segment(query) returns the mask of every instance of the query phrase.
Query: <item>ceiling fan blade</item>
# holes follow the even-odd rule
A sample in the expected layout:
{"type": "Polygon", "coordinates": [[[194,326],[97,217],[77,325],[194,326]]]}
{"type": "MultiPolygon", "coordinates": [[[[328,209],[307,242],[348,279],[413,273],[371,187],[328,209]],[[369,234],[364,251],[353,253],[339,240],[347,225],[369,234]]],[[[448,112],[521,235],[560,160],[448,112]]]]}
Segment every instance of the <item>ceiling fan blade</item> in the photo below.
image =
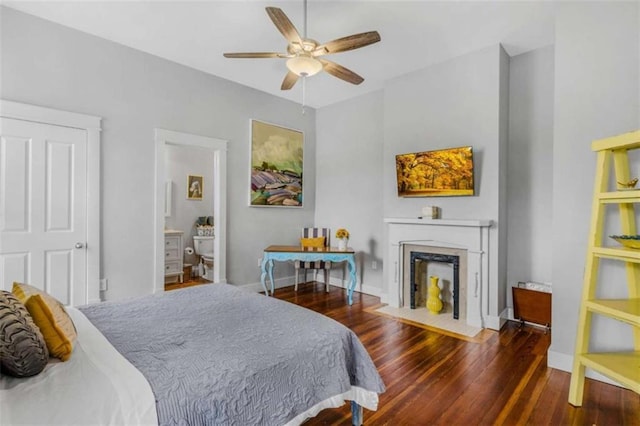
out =
{"type": "Polygon", "coordinates": [[[281,86],[281,90],[289,90],[295,85],[298,80],[299,76],[296,74],[290,71],[289,70],[283,81],[281,86]]]}
{"type": "Polygon", "coordinates": [[[278,58],[288,56],[285,54],[274,52],[246,52],[244,53],[224,53],[223,56],[227,58],[278,58]]]}
{"type": "Polygon", "coordinates": [[[323,65],[326,72],[338,78],[350,83],[357,85],[363,82],[365,79],[352,71],[336,63],[327,60],[319,59],[319,60],[323,65]]]}
{"type": "Polygon", "coordinates": [[[376,31],[367,32],[351,35],[328,42],[317,47],[314,51],[314,56],[319,56],[325,54],[330,54],[342,52],[359,48],[381,41],[380,34],[376,31]]]}
{"type": "Polygon", "coordinates": [[[298,32],[285,13],[281,9],[274,7],[266,7],[266,10],[269,16],[277,28],[290,43],[296,43],[302,45],[302,40],[298,32]]]}

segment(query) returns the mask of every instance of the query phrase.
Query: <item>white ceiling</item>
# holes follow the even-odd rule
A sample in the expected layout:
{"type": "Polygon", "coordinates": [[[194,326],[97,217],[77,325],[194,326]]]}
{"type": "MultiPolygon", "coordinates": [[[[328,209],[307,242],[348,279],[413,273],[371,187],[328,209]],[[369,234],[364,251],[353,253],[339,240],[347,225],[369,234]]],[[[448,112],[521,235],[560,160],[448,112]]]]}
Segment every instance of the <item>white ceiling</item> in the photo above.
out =
{"type": "MultiPolygon", "coordinates": [[[[306,104],[318,108],[382,88],[387,80],[500,42],[511,56],[551,44],[554,40],[554,3],[549,1],[352,1],[308,0],[308,37],[324,42],[355,33],[377,30],[383,41],[360,49],[326,56],[366,78],[361,85],[355,86],[324,73],[309,78],[306,83],[306,104]]],[[[2,0],[2,4],[214,75],[300,103],[303,95],[300,81],[291,91],[280,91],[280,85],[286,72],[285,59],[228,59],[221,56],[225,52],[272,51],[285,52],[287,43],[264,11],[266,6],[280,7],[303,35],[303,0],[270,2],[246,0],[218,1],[25,1],[2,0]]]]}

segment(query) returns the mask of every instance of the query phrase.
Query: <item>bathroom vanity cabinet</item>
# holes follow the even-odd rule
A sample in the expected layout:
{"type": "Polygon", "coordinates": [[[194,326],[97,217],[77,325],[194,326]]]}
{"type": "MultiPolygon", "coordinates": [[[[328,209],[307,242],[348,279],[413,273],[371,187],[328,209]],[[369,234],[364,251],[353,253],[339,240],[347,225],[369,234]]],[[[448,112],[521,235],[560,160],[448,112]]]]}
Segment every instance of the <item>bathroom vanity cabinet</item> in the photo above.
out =
{"type": "Polygon", "coordinates": [[[175,230],[165,230],[164,234],[165,244],[165,283],[172,283],[178,280],[181,284],[183,281],[183,232],[175,230]]]}

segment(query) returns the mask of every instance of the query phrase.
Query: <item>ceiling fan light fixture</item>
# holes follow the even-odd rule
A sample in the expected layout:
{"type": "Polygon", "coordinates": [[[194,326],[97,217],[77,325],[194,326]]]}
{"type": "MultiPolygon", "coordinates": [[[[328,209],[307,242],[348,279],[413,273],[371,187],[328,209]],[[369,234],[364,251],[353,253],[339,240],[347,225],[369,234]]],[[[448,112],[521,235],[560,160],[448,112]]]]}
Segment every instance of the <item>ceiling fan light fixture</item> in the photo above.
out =
{"type": "Polygon", "coordinates": [[[319,57],[329,54],[334,54],[360,48],[381,41],[378,31],[370,31],[351,35],[320,44],[315,40],[307,37],[307,0],[304,0],[304,30],[302,37],[284,12],[276,7],[266,7],[266,11],[274,25],[287,41],[286,53],[266,52],[224,53],[226,58],[287,58],[286,66],[288,70],[281,85],[281,90],[290,90],[301,77],[313,76],[321,71],[325,72],[348,83],[356,85],[361,84],[364,80],[360,75],[334,62],[319,57]]]}
{"type": "Polygon", "coordinates": [[[287,60],[286,65],[289,70],[299,76],[307,77],[312,76],[316,74],[321,71],[323,67],[322,63],[318,60],[309,56],[297,56],[287,60]]]}

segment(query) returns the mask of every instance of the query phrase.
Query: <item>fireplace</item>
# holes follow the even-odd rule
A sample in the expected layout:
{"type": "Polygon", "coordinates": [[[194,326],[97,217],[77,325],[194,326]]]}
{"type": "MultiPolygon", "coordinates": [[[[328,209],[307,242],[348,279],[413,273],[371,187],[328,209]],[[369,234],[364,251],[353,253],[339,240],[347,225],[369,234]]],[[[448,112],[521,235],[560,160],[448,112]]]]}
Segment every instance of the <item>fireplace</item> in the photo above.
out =
{"type": "Polygon", "coordinates": [[[411,282],[416,276],[416,261],[421,265],[426,264],[429,269],[433,264],[446,269],[443,278],[450,286],[450,302],[452,318],[474,327],[499,329],[501,324],[499,316],[490,314],[490,279],[491,273],[489,265],[489,228],[493,222],[486,220],[467,220],[386,218],[387,228],[387,235],[385,259],[385,270],[388,287],[381,300],[393,308],[410,307],[416,284],[411,282]]]}
{"type": "Polygon", "coordinates": [[[402,245],[403,267],[403,272],[401,299],[398,307],[408,307],[415,309],[418,303],[422,304],[427,300],[417,300],[421,298],[415,292],[428,287],[428,276],[436,274],[440,279],[440,285],[443,289],[442,298],[445,305],[441,315],[452,315],[452,319],[466,321],[467,303],[467,251],[462,249],[414,243],[406,243],[402,245]]]}
{"type": "Polygon", "coordinates": [[[410,302],[411,309],[416,309],[416,294],[419,290],[420,285],[427,286],[426,273],[423,280],[418,278],[416,265],[417,262],[435,262],[451,264],[453,269],[452,292],[451,302],[452,308],[452,314],[454,319],[459,319],[459,256],[441,254],[410,251],[410,280],[409,284],[410,302]]]}

